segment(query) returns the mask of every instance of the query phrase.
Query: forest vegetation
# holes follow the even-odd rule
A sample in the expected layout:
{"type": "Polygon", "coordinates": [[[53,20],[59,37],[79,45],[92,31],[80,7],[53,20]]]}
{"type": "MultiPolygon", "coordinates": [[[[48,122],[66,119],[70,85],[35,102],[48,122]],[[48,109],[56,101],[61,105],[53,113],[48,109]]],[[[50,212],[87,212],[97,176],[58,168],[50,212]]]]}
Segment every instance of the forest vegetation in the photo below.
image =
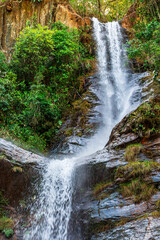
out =
{"type": "MultiPolygon", "coordinates": [[[[77,100],[82,94],[84,82],[80,80],[79,76],[84,76],[87,72],[91,70],[94,57],[90,52],[88,46],[81,43],[81,38],[85,31],[81,29],[78,30],[69,28],[60,23],[55,23],[50,27],[42,27],[33,21],[32,25],[29,20],[26,27],[21,33],[15,45],[13,55],[10,62],[8,63],[2,51],[0,51],[0,136],[6,138],[20,140],[21,144],[24,143],[28,147],[43,152],[51,147],[54,140],[53,136],[56,134],[62,123],[62,118],[67,109],[71,108],[73,101],[77,100]]],[[[88,1],[84,0],[70,0],[71,6],[82,16],[98,17],[102,21],[121,20],[131,5],[137,2],[137,20],[136,24],[130,33],[131,39],[129,42],[128,54],[130,59],[138,63],[138,70],[153,70],[155,77],[159,74],[160,62],[160,4],[158,0],[91,0],[88,1]]]]}
{"type": "Polygon", "coordinates": [[[93,57],[85,46],[80,41],[80,36],[81,32],[75,29],[70,29],[60,23],[54,23],[50,30],[47,26],[43,28],[39,25],[28,25],[20,34],[19,38],[16,43],[11,61],[8,63],[2,51],[0,53],[0,71],[1,75],[0,80],[0,119],[1,137],[18,139],[28,147],[40,151],[44,151],[52,145],[53,138],[62,123],[61,119],[64,111],[70,107],[73,101],[79,97],[83,91],[83,82],[78,77],[88,72],[91,68],[93,57]]]}

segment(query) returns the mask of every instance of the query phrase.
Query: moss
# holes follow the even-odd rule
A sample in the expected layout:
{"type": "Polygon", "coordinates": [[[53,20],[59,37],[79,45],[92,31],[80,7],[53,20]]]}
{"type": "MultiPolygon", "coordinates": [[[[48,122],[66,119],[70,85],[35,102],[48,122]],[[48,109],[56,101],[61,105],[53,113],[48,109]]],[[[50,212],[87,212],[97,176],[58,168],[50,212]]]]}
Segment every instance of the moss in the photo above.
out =
{"type": "Polygon", "coordinates": [[[155,211],[151,213],[151,216],[157,218],[159,218],[160,216],[160,211],[155,211]]]}
{"type": "Polygon", "coordinates": [[[142,151],[142,145],[140,144],[132,144],[128,146],[127,147],[125,151],[125,155],[124,156],[127,161],[136,161],[139,153],[142,151]]]}
{"type": "Polygon", "coordinates": [[[6,199],[2,191],[0,191],[0,217],[1,217],[6,213],[6,209],[5,211],[4,206],[7,206],[8,204],[8,199],[6,199]]]}
{"type": "Polygon", "coordinates": [[[6,158],[6,156],[2,154],[0,154],[0,160],[5,160],[6,158]]]}
{"type": "Polygon", "coordinates": [[[97,195],[101,193],[107,186],[107,184],[105,183],[100,183],[96,184],[96,186],[94,188],[94,192],[93,190],[95,196],[96,195],[97,195]]]}
{"type": "Polygon", "coordinates": [[[150,100],[150,101],[143,103],[137,110],[130,114],[129,118],[127,121],[129,124],[132,131],[137,134],[141,137],[149,137],[159,132],[160,128],[160,99],[159,95],[150,100]]]}
{"type": "Polygon", "coordinates": [[[71,128],[67,128],[65,131],[65,135],[68,137],[72,135],[73,131],[73,129],[71,128]]]}
{"type": "Polygon", "coordinates": [[[103,193],[101,194],[97,197],[95,198],[100,201],[101,200],[102,200],[108,197],[110,195],[107,193],[103,193]]]}
{"type": "Polygon", "coordinates": [[[143,177],[147,176],[152,170],[156,170],[159,171],[160,169],[160,165],[159,163],[147,161],[141,162],[137,161],[139,162],[132,162],[124,166],[121,166],[117,168],[115,175],[115,179],[120,178],[124,178],[124,181],[126,181],[132,178],[143,177]]]}
{"type": "Polygon", "coordinates": [[[123,218],[118,222],[117,221],[116,226],[121,226],[127,223],[129,220],[128,218],[123,218]]]}
{"type": "Polygon", "coordinates": [[[12,169],[13,172],[18,173],[22,173],[23,171],[24,170],[20,167],[16,166],[15,165],[12,169]]]}
{"type": "Polygon", "coordinates": [[[118,167],[115,174],[115,180],[119,180],[121,182],[119,190],[123,197],[130,197],[135,201],[133,202],[138,203],[141,201],[148,201],[151,197],[152,195],[158,191],[156,187],[153,183],[149,184],[145,182],[145,177],[148,177],[152,172],[153,171],[160,171],[160,164],[155,162],[143,161],[145,162],[131,162],[127,165],[118,167]]]}
{"type": "Polygon", "coordinates": [[[139,203],[141,201],[148,201],[151,197],[156,191],[156,190],[154,185],[148,185],[148,184],[144,182],[139,179],[135,179],[130,182],[126,184],[122,184],[121,183],[120,188],[121,186],[120,191],[123,197],[131,197],[133,198],[135,203],[139,203]]]}
{"type": "Polygon", "coordinates": [[[0,217],[0,231],[3,231],[5,229],[12,229],[14,225],[14,221],[10,218],[6,217],[2,217],[1,219],[0,217]]]}
{"type": "Polygon", "coordinates": [[[156,203],[157,208],[160,209],[160,201],[159,199],[156,203]]]}
{"type": "Polygon", "coordinates": [[[108,220],[109,221],[100,221],[102,222],[92,224],[91,228],[91,232],[95,234],[98,233],[104,232],[114,227],[115,226],[115,222],[114,224],[113,222],[108,220]]]}
{"type": "Polygon", "coordinates": [[[109,183],[103,182],[101,183],[96,184],[93,191],[94,195],[97,195],[103,192],[103,190],[104,190],[108,187],[112,185],[112,182],[107,182],[109,183]]]}

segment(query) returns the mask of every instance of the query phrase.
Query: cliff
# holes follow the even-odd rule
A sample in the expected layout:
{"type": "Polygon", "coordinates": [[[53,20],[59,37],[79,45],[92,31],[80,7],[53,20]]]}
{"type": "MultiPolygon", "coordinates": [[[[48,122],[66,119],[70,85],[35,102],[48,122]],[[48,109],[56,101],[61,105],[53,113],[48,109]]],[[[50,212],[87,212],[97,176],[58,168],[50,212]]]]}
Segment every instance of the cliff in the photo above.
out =
{"type": "Polygon", "coordinates": [[[23,0],[19,1],[15,0],[11,0],[4,3],[0,2],[0,49],[4,51],[10,55],[12,52],[13,47],[17,38],[18,38],[20,32],[26,25],[27,20],[32,22],[35,21],[43,26],[53,24],[51,23],[59,21],[63,23],[67,26],[71,28],[75,27],[76,28],[85,27],[85,25],[91,23],[90,19],[84,17],[84,19],[80,16],[72,9],[67,0],[63,1],[55,0],[44,0],[40,2],[34,2],[30,0],[23,0]]]}
{"type": "Polygon", "coordinates": [[[128,30],[132,29],[135,24],[136,23],[138,19],[136,18],[138,18],[137,11],[137,3],[135,2],[129,9],[127,13],[120,22],[121,22],[122,27],[128,29],[128,30]]]}

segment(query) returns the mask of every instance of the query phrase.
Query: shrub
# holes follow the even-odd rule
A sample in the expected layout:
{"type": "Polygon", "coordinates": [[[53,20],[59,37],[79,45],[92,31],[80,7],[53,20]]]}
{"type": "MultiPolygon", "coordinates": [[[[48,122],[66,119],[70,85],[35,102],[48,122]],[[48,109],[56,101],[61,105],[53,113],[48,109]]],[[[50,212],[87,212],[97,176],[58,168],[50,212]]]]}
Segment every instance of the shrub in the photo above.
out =
{"type": "Polygon", "coordinates": [[[129,58],[138,60],[138,62],[143,63],[143,65],[145,69],[154,70],[159,73],[160,65],[160,24],[158,21],[154,20],[147,24],[143,23],[139,24],[135,27],[137,31],[133,40],[129,41],[130,48],[128,48],[128,52],[129,58]]]}
{"type": "Polygon", "coordinates": [[[42,28],[40,25],[28,26],[21,32],[19,38],[16,43],[15,48],[9,69],[10,69],[4,78],[0,78],[0,127],[5,129],[12,137],[20,139],[24,142],[40,151],[43,151],[52,144],[53,138],[62,123],[61,119],[64,111],[71,106],[72,102],[79,96],[82,91],[79,75],[82,74],[82,66],[86,61],[86,57],[90,57],[88,53],[80,42],[79,30],[70,29],[62,24],[60,23],[54,23],[51,30],[47,27],[42,28]]]}
{"type": "Polygon", "coordinates": [[[1,50],[0,52],[0,75],[6,72],[7,72],[8,68],[8,65],[4,54],[1,50]]]}

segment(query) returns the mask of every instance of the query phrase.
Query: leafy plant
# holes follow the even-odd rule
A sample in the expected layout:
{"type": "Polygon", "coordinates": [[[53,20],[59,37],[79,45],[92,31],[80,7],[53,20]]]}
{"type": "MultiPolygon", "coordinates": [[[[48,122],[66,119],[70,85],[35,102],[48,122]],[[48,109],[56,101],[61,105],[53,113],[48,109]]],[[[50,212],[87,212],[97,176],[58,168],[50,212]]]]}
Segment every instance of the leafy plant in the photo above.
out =
{"type": "Polygon", "coordinates": [[[8,228],[6,229],[4,229],[3,232],[4,233],[6,238],[10,238],[14,233],[12,229],[8,228]]]}
{"type": "Polygon", "coordinates": [[[134,39],[128,42],[130,44],[130,48],[128,48],[128,52],[129,58],[133,59],[137,59],[137,61],[143,65],[145,69],[152,70],[159,72],[160,66],[160,24],[157,20],[153,20],[147,24],[143,23],[138,23],[135,27],[135,29],[139,32],[136,32],[134,39]]]}
{"type": "Polygon", "coordinates": [[[3,75],[6,71],[7,73],[8,67],[8,66],[6,58],[3,52],[1,50],[0,52],[0,75],[3,75]]]}
{"type": "MultiPolygon", "coordinates": [[[[90,61],[90,55],[86,48],[80,43],[80,32],[74,29],[70,29],[59,22],[52,25],[52,30],[47,27],[42,28],[40,25],[28,26],[21,32],[19,38],[16,43],[15,48],[7,74],[2,78],[0,78],[0,122],[1,132],[11,136],[15,139],[20,139],[33,149],[43,151],[52,144],[54,135],[62,124],[62,119],[63,112],[70,107],[73,101],[80,95],[83,90],[79,76],[80,76],[86,65],[86,58],[90,61]]],[[[86,71],[91,70],[86,67],[86,71]]]]}

